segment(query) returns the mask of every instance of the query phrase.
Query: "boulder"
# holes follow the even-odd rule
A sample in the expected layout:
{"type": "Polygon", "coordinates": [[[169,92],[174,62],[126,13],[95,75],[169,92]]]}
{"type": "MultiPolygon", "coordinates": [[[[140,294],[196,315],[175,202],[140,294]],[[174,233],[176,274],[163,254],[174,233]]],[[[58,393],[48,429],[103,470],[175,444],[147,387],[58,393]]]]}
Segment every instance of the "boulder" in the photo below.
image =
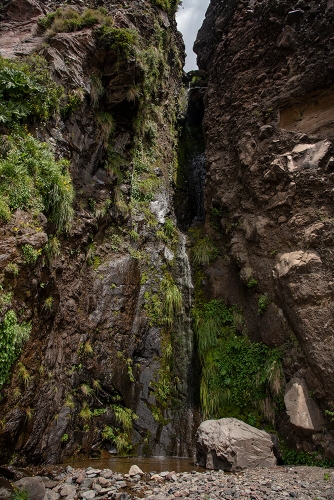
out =
{"type": "Polygon", "coordinates": [[[208,469],[221,469],[227,471],[234,471],[249,468],[260,467],[270,467],[276,465],[276,459],[273,453],[273,444],[269,434],[234,418],[225,418],[218,420],[210,420],[202,422],[198,429],[196,437],[197,459],[199,465],[208,469]]]}
{"type": "Polygon", "coordinates": [[[290,422],[296,427],[304,431],[308,431],[311,433],[322,430],[323,424],[323,418],[320,410],[317,404],[310,396],[305,380],[301,378],[295,377],[290,380],[291,381],[287,384],[284,399],[287,413],[290,418],[290,422]]]}
{"type": "Polygon", "coordinates": [[[43,480],[39,475],[34,477],[26,477],[19,480],[14,483],[14,487],[20,490],[26,491],[28,494],[28,500],[44,500],[45,495],[46,493],[46,489],[43,480]]]}
{"type": "Polygon", "coordinates": [[[129,473],[130,476],[142,475],[144,474],[142,470],[136,465],[132,465],[130,468],[129,473]]]}

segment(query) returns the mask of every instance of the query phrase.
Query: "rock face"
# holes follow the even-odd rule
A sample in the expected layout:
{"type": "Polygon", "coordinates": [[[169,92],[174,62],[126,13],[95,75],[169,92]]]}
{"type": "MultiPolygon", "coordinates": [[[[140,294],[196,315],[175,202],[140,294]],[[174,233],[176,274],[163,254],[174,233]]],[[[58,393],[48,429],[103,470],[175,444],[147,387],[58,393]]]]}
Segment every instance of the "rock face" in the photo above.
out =
{"type": "Polygon", "coordinates": [[[323,418],[320,410],[318,406],[315,402],[309,395],[309,392],[305,380],[296,377],[291,379],[287,385],[284,400],[288,416],[290,417],[290,423],[302,430],[313,432],[317,432],[321,431],[324,424],[323,418]]]}
{"type": "Polygon", "coordinates": [[[235,471],[249,468],[260,467],[270,467],[276,465],[276,459],[273,453],[273,444],[268,433],[257,429],[241,421],[234,418],[225,418],[218,420],[210,420],[202,422],[198,429],[196,437],[197,461],[199,465],[208,469],[221,469],[227,471],[235,471]]]}
{"type": "MultiPolygon", "coordinates": [[[[208,86],[204,100],[204,132],[206,139],[207,172],[205,198],[206,221],[205,230],[227,258],[219,259],[206,269],[206,292],[210,297],[221,298],[242,308],[248,335],[254,341],[262,341],[271,347],[282,346],[284,354],[283,367],[286,383],[295,378],[304,379],[321,411],[330,408],[334,398],[333,373],[334,360],[333,285],[333,200],[334,178],[333,174],[334,130],[332,118],[334,73],[333,65],[334,47],[331,31],[334,15],[333,6],[325,0],[304,2],[266,0],[228,1],[212,0],[195,44],[200,71],[207,72],[208,86]],[[257,303],[264,295],[270,298],[270,306],[258,315],[257,303]],[[213,218],[212,213],[221,214],[219,221],[213,218]]],[[[320,451],[333,458],[329,421],[325,422],[324,439],[315,431],[311,436],[299,426],[296,430],[286,412],[276,416],[276,424],[289,443],[310,451],[320,451]]]]}
{"type": "MultiPolygon", "coordinates": [[[[105,448],[115,453],[115,428],[119,434],[123,453],[142,450],[153,455],[190,454],[192,431],[188,377],[192,348],[189,314],[190,276],[184,241],[177,229],[172,202],[172,185],[176,155],[175,146],[184,49],[172,12],[165,12],[149,0],[112,3],[89,1],[72,7],[81,15],[85,8],[104,8],[103,15],[109,14],[109,24],[121,37],[119,44],[99,42],[95,25],[72,31],[61,29],[49,35],[37,23],[45,14],[55,11],[61,2],[38,0],[10,0],[1,6],[0,55],[11,59],[35,53],[48,61],[52,78],[64,86],[64,92],[75,104],[62,110],[45,123],[28,124],[34,136],[51,144],[56,158],[68,158],[75,191],[74,220],[69,232],[55,235],[55,228],[46,217],[17,210],[7,224],[1,224],[0,263],[1,280],[10,296],[1,312],[1,322],[9,307],[32,325],[32,333],[12,369],[10,380],[1,390],[0,419],[5,422],[0,431],[0,462],[8,462],[14,453],[21,464],[43,462],[58,463],[68,456],[98,454],[105,448]],[[183,298],[170,318],[166,318],[164,298],[169,285],[183,298]],[[21,247],[28,244],[36,251],[37,260],[32,266],[24,262],[21,247]],[[52,240],[58,247],[50,260],[46,257],[45,248],[52,240]],[[131,41],[131,52],[123,52],[131,41]]],[[[1,138],[9,131],[1,128],[1,138]]]]}

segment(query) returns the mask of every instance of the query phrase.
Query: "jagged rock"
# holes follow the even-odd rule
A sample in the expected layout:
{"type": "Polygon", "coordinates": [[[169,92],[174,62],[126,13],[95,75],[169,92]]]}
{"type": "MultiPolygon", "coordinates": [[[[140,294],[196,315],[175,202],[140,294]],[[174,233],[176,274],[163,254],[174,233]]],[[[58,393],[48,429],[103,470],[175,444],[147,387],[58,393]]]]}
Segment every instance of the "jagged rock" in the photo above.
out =
{"type": "Polygon", "coordinates": [[[20,490],[25,490],[28,494],[28,500],[44,500],[46,489],[43,480],[39,475],[34,477],[26,477],[19,480],[14,483],[14,486],[20,490]]]}
{"type": "Polygon", "coordinates": [[[320,409],[314,400],[310,397],[307,385],[304,379],[293,377],[286,387],[284,399],[286,410],[292,424],[298,428],[305,431],[316,432],[322,429],[324,422],[320,409]]]}
{"type": "Polygon", "coordinates": [[[265,431],[259,430],[245,423],[234,418],[226,418],[218,420],[209,420],[204,422],[199,426],[196,437],[197,456],[197,460],[200,466],[210,469],[222,469],[228,471],[232,471],[262,466],[263,467],[269,467],[276,464],[276,460],[273,453],[273,444],[269,435],[265,431]]]}

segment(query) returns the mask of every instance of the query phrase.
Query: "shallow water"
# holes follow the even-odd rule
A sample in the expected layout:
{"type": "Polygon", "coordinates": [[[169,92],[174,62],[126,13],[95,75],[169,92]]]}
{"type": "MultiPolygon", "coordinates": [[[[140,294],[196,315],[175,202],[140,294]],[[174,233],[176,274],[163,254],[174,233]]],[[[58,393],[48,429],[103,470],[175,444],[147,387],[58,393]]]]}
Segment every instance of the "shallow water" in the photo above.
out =
{"type": "Polygon", "coordinates": [[[186,472],[197,471],[199,472],[205,470],[200,467],[195,466],[193,460],[189,458],[169,457],[148,457],[150,458],[136,457],[125,458],[119,457],[109,457],[111,458],[95,459],[87,459],[79,461],[70,461],[66,463],[74,468],[85,468],[90,467],[101,469],[107,468],[119,473],[128,473],[131,466],[136,465],[141,468],[143,472],[148,473],[154,471],[158,473],[165,471],[186,472]]]}

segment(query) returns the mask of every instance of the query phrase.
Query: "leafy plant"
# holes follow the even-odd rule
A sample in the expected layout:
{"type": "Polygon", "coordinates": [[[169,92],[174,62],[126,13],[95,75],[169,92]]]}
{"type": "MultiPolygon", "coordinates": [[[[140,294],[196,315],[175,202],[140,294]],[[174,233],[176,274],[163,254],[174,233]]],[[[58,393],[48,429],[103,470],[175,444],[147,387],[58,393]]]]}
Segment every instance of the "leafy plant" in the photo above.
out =
{"type": "Polygon", "coordinates": [[[49,119],[59,108],[59,103],[63,93],[63,88],[55,83],[50,76],[46,60],[39,56],[30,56],[22,60],[18,59],[12,60],[8,60],[0,57],[0,123],[12,126],[13,124],[25,121],[30,117],[34,117],[43,120],[49,119]]]}
{"type": "Polygon", "coordinates": [[[26,490],[22,489],[14,488],[12,493],[11,500],[28,500],[29,498],[28,492],[26,490]]]}
{"type": "Polygon", "coordinates": [[[265,293],[264,295],[260,295],[258,299],[258,314],[260,315],[264,314],[264,313],[271,301],[270,297],[268,297],[265,293]]]}
{"type": "Polygon", "coordinates": [[[65,433],[61,438],[61,442],[63,443],[67,442],[69,438],[68,434],[65,433]]]}
{"type": "Polygon", "coordinates": [[[40,142],[22,129],[7,138],[11,148],[5,157],[0,158],[0,198],[7,206],[10,211],[18,209],[44,211],[55,225],[60,231],[69,229],[73,214],[72,203],[74,195],[72,183],[68,168],[68,162],[64,160],[56,161],[49,145],[40,142]]]}
{"type": "Polygon", "coordinates": [[[0,327],[0,389],[8,378],[11,367],[19,353],[22,345],[29,337],[31,330],[31,323],[26,323],[18,324],[16,313],[12,310],[9,310],[5,315],[0,327]]]}
{"type": "Polygon", "coordinates": [[[29,265],[31,264],[33,265],[36,263],[39,256],[41,252],[40,250],[36,250],[29,244],[27,244],[22,246],[22,251],[24,258],[24,262],[29,265]]]}
{"type": "Polygon", "coordinates": [[[273,415],[272,409],[275,405],[274,399],[280,396],[282,389],[282,382],[281,353],[279,349],[270,349],[262,343],[253,343],[245,336],[236,336],[235,317],[235,307],[229,308],[220,300],[213,300],[207,303],[198,305],[193,312],[199,352],[202,368],[200,388],[201,403],[205,418],[218,418],[232,416],[246,421],[259,423],[258,411],[266,418],[270,420],[273,415]]]}
{"type": "Polygon", "coordinates": [[[115,51],[119,58],[129,59],[134,53],[137,42],[137,33],[135,30],[127,28],[116,28],[105,25],[103,25],[95,30],[98,46],[106,47],[111,49],[115,51]]]}

